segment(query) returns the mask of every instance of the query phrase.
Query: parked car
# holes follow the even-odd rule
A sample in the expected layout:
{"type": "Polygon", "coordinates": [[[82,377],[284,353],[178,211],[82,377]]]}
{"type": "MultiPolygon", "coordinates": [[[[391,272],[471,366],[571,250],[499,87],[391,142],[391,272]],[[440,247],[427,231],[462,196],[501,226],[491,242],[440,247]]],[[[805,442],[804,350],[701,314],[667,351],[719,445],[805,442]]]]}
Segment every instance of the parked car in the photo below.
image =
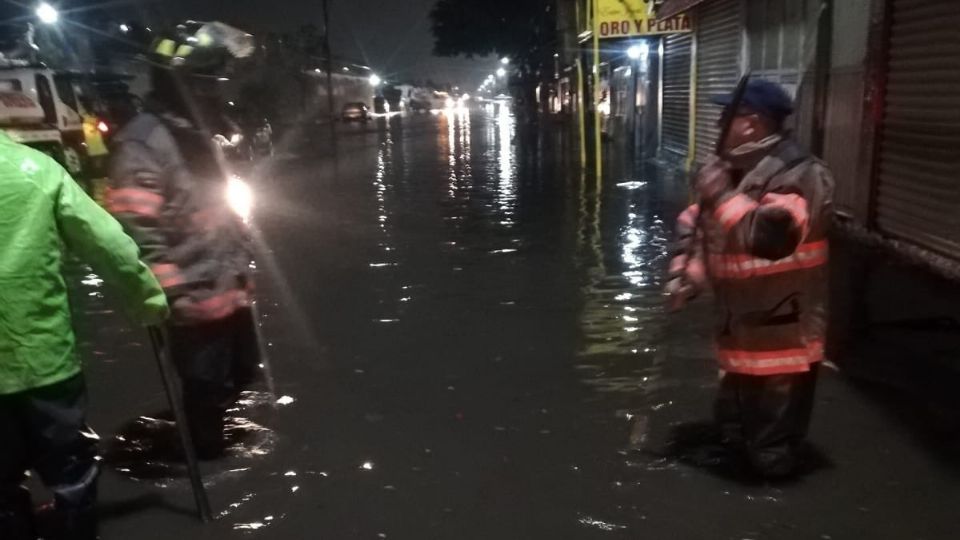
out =
{"type": "Polygon", "coordinates": [[[352,122],[350,121],[364,122],[370,120],[370,112],[368,107],[364,103],[358,102],[352,102],[344,105],[342,109],[341,118],[344,122],[352,122]]]}

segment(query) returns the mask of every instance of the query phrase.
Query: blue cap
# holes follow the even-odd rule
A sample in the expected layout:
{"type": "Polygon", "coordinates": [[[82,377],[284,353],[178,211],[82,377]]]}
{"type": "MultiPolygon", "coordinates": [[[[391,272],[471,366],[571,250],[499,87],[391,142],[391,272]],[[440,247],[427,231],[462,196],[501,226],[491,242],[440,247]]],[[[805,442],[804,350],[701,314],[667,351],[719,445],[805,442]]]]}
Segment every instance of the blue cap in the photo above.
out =
{"type": "MultiPolygon", "coordinates": [[[[781,121],[794,112],[793,100],[782,86],[767,80],[756,78],[748,81],[740,104],[774,120],[781,121]]],[[[733,100],[733,92],[712,97],[711,101],[719,105],[728,106],[733,100]]]]}

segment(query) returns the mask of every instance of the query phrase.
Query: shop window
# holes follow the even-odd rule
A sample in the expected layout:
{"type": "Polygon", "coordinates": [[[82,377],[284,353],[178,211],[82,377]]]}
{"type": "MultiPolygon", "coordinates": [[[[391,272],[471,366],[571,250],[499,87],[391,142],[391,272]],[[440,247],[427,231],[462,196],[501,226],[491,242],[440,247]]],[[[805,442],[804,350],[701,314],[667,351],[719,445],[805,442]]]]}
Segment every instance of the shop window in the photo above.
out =
{"type": "Polygon", "coordinates": [[[769,78],[777,79],[787,85],[796,84],[797,74],[805,70],[805,66],[813,56],[816,43],[816,20],[822,0],[747,0],[747,29],[749,53],[749,66],[751,71],[769,78]]]}

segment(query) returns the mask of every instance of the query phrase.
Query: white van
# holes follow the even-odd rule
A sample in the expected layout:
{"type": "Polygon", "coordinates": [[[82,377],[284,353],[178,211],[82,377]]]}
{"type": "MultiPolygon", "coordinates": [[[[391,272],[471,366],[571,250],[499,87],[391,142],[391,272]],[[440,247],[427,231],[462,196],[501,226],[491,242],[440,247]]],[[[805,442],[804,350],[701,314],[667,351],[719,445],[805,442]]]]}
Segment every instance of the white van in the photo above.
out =
{"type": "Polygon", "coordinates": [[[87,114],[78,98],[79,88],[73,75],[54,71],[42,65],[14,65],[4,66],[0,65],[0,92],[17,93],[24,95],[39,105],[42,116],[39,123],[44,124],[59,132],[62,148],[62,163],[71,175],[79,176],[85,173],[85,165],[88,161],[83,129],[83,119],[81,114],[87,114]]]}
{"type": "Polygon", "coordinates": [[[0,129],[15,141],[33,147],[50,155],[60,162],[64,163],[64,151],[60,131],[53,126],[45,122],[45,114],[43,109],[38,103],[22,92],[8,91],[0,82],[0,129]]]}

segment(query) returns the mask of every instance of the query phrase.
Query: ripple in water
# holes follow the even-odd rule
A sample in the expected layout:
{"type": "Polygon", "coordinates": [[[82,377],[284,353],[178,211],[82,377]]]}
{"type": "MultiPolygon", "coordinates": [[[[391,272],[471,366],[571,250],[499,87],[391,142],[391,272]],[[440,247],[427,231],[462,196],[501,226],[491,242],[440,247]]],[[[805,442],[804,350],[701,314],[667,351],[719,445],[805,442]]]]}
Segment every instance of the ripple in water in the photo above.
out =
{"type": "MultiPolygon", "coordinates": [[[[139,481],[152,481],[163,488],[171,482],[186,481],[187,471],[179,435],[171,415],[167,410],[156,414],[140,416],[126,424],[119,433],[107,442],[104,454],[104,461],[121,474],[139,481]]],[[[224,458],[230,461],[231,468],[205,477],[214,483],[220,478],[246,472],[248,468],[238,467],[236,462],[260,458],[273,452],[278,438],[272,430],[250,419],[257,411],[269,409],[271,402],[269,394],[262,392],[246,391],[228,412],[225,430],[227,447],[224,458]]]]}

